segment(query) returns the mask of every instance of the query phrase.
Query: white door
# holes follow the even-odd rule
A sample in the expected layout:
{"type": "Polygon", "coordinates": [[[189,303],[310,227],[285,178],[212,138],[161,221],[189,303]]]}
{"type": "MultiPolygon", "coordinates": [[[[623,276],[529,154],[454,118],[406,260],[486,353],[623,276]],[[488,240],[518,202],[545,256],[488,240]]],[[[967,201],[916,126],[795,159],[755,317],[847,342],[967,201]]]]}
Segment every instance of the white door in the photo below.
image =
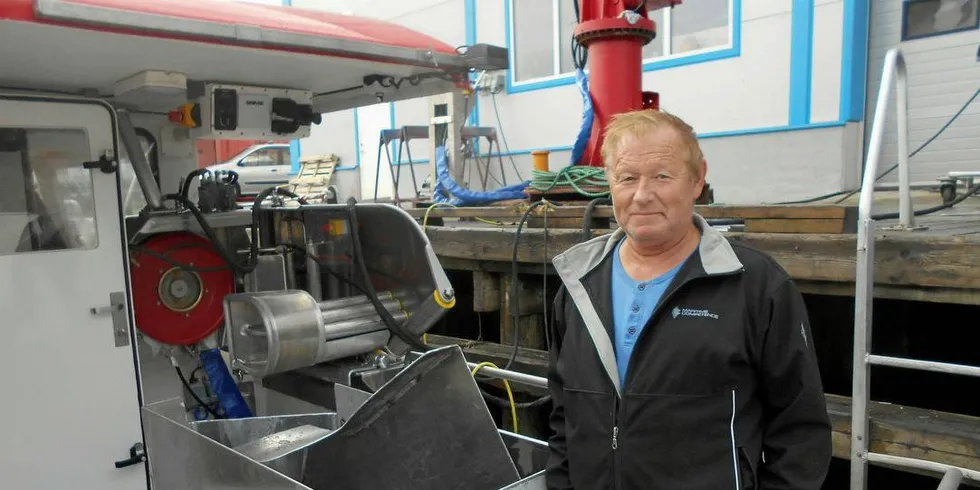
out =
{"type": "Polygon", "coordinates": [[[0,366],[2,436],[0,440],[0,487],[14,489],[64,489],[134,490],[147,488],[145,463],[116,468],[114,462],[129,458],[130,447],[142,442],[137,377],[128,318],[128,301],[119,298],[126,289],[117,174],[82,167],[114,149],[111,112],[105,105],[0,99],[0,214],[5,238],[0,243],[0,317],[4,338],[0,366]],[[110,294],[123,309],[111,312],[110,294]]]}
{"type": "Polygon", "coordinates": [[[392,124],[390,103],[382,103],[355,109],[356,116],[360,157],[360,172],[361,200],[366,201],[374,200],[375,194],[375,187],[377,183],[377,199],[391,199],[393,186],[389,164],[384,150],[379,148],[379,144],[382,130],[390,129],[392,124]],[[381,157],[380,168],[378,164],[379,149],[381,157]]]}

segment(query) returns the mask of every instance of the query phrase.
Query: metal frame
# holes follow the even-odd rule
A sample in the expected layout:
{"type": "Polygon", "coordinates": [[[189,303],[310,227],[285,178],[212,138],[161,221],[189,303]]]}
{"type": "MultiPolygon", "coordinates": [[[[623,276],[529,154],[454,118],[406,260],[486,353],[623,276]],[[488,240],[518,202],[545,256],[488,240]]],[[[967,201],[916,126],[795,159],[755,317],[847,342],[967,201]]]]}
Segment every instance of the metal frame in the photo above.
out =
{"type": "Polygon", "coordinates": [[[859,206],[856,259],[856,274],[851,437],[851,469],[850,490],[865,490],[867,486],[867,467],[870,463],[937,472],[944,474],[938,490],[955,490],[963,478],[980,482],[980,472],[925,460],[892,456],[869,451],[869,421],[868,406],[870,394],[870,366],[877,365],[980,377],[980,367],[876,355],[870,353],[872,334],[872,299],[874,280],[874,243],[875,224],[872,215],[874,188],[881,151],[886,115],[892,82],[896,87],[900,200],[900,228],[910,228],[914,226],[909,179],[907,88],[907,72],[903,55],[897,47],[886,54],[871,133],[870,146],[864,171],[859,206]]]}

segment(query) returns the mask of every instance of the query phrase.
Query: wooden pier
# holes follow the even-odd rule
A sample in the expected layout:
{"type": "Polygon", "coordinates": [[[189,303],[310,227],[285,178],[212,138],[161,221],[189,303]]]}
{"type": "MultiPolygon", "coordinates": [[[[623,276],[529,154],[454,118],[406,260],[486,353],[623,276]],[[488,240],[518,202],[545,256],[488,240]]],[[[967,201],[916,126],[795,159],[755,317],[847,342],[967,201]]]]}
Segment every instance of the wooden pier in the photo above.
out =
{"type": "MultiPolygon", "coordinates": [[[[459,344],[471,361],[491,361],[503,367],[511,356],[515,338],[520,348],[511,368],[543,376],[547,367],[546,309],[559,281],[549,263],[553,257],[587,238],[607,234],[617,227],[611,206],[596,205],[588,217],[589,233],[584,233],[586,202],[558,202],[532,210],[518,233],[518,226],[531,202],[515,201],[493,206],[457,208],[437,206],[406,210],[419,220],[444,268],[451,274],[459,299],[447,322],[427,335],[429,344],[459,344]],[[518,296],[511,299],[510,286],[515,267],[518,273],[518,296]],[[511,314],[511,303],[516,300],[519,314],[516,324],[511,314]]],[[[875,261],[875,320],[899,324],[876,329],[876,344],[894,355],[980,365],[980,353],[962,346],[980,343],[980,330],[951,318],[923,324],[921,318],[936,318],[936,312],[955,307],[976,316],[980,302],[980,198],[973,197],[947,209],[916,217],[916,230],[900,229],[897,219],[877,219],[875,261]],[[963,335],[962,344],[951,338],[945,347],[921,340],[931,333],[963,335]]],[[[835,457],[849,459],[850,407],[849,391],[856,261],[857,195],[840,204],[769,206],[699,205],[695,210],[723,231],[729,239],[742,242],[769,254],[791,275],[807,299],[825,383],[833,433],[835,457]]],[[[885,388],[873,394],[871,406],[872,451],[927,460],[980,470],[980,407],[957,402],[956,394],[932,402],[922,392],[909,402],[906,396],[937,380],[935,373],[874,372],[871,385],[885,388]],[[920,383],[914,390],[906,388],[907,383],[920,383]]],[[[534,423],[521,423],[521,430],[541,437],[547,416],[539,411],[520,410],[519,414],[534,423]]],[[[896,193],[876,193],[875,214],[897,211],[896,193]]],[[[962,393],[980,392],[980,380],[958,380],[941,386],[962,393]]],[[[942,204],[937,193],[915,192],[915,209],[923,209],[942,204]]],[[[543,390],[516,386],[524,400],[543,395],[543,390]]]]}

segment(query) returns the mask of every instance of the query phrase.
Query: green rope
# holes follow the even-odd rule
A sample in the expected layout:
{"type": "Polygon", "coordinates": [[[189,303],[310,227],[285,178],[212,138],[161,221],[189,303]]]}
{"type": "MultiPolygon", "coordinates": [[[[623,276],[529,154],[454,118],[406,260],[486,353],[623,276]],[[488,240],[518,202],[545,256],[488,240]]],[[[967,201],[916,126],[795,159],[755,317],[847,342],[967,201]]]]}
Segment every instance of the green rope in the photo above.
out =
{"type": "Polygon", "coordinates": [[[533,170],[530,187],[541,192],[547,192],[559,186],[567,186],[571,187],[580,194],[589,197],[603,197],[609,195],[608,184],[604,168],[574,165],[562,169],[558,172],[549,172],[533,170]],[[604,188],[602,191],[588,191],[582,188],[583,186],[604,188]]]}

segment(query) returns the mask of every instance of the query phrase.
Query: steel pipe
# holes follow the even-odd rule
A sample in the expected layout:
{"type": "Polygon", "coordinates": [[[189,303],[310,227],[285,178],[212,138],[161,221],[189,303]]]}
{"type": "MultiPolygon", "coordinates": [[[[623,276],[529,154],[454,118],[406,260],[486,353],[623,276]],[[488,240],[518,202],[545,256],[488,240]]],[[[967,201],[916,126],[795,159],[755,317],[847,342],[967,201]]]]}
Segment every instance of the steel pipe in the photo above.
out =
{"type": "Polygon", "coordinates": [[[868,363],[875,365],[920,370],[950,374],[980,377],[980,367],[931,361],[918,360],[894,357],[875,355],[868,355],[868,363]]]}
{"type": "MultiPolygon", "coordinates": [[[[869,452],[867,455],[867,462],[880,465],[897,467],[928,471],[945,475],[951,470],[955,470],[960,473],[961,477],[967,479],[974,481],[980,481],[980,471],[966,469],[931,461],[869,452]]],[[[944,490],[941,486],[939,490],[944,490]]]]}
{"type": "MultiPolygon", "coordinates": [[[[548,388],[548,383],[547,378],[509,370],[506,370],[489,366],[483,366],[477,373],[487,376],[502,379],[540,388],[548,388]]],[[[466,362],[470,369],[474,369],[479,365],[478,363],[466,362]]]]}
{"type": "MultiPolygon", "coordinates": [[[[327,342],[353,336],[387,329],[387,325],[382,321],[379,315],[375,315],[341,321],[324,325],[323,329],[325,334],[325,338],[327,342]]],[[[389,310],[395,321],[400,322],[405,320],[408,315],[403,311],[395,311],[389,310]]]]}

